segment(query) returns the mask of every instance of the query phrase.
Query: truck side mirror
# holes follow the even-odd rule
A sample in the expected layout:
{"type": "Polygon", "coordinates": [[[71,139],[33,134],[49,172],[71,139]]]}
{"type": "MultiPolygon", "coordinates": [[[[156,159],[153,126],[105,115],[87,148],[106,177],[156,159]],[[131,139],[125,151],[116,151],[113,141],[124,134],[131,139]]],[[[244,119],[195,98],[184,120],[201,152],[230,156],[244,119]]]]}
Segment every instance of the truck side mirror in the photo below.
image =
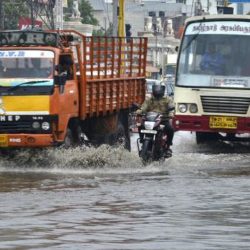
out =
{"type": "Polygon", "coordinates": [[[54,77],[54,81],[55,85],[58,85],[59,87],[59,92],[62,93],[64,92],[64,87],[66,83],[67,78],[67,74],[65,73],[63,73],[59,75],[55,75],[54,77]]]}
{"type": "Polygon", "coordinates": [[[179,46],[176,46],[175,49],[176,52],[178,52],[179,48],[179,46]]]}

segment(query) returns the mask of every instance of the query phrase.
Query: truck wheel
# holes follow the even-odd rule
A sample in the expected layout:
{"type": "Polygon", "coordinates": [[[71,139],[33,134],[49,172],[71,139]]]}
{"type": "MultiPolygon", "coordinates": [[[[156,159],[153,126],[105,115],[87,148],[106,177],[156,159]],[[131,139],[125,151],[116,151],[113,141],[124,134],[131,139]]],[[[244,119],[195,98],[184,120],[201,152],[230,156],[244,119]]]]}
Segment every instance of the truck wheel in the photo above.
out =
{"type": "Polygon", "coordinates": [[[121,146],[130,151],[131,150],[130,145],[130,138],[126,132],[124,127],[120,122],[118,125],[117,133],[116,131],[115,138],[115,144],[121,146]]]}
{"type": "Polygon", "coordinates": [[[62,145],[64,148],[69,148],[73,146],[74,144],[74,140],[73,135],[71,129],[68,128],[66,134],[64,141],[62,145]]]}
{"type": "Polygon", "coordinates": [[[82,136],[82,130],[80,126],[78,124],[72,131],[71,129],[72,135],[73,140],[76,145],[80,145],[82,143],[82,139],[81,134],[82,136]]]}

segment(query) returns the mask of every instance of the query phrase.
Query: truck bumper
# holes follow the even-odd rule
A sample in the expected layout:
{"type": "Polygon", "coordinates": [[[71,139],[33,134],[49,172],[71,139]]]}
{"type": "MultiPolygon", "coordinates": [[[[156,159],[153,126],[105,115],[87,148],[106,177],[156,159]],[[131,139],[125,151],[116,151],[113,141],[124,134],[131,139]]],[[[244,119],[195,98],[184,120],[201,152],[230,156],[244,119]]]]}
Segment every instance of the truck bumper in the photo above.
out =
{"type": "Polygon", "coordinates": [[[0,134],[0,147],[6,147],[4,148],[11,147],[46,147],[55,145],[55,142],[52,134],[37,134],[39,135],[33,134],[0,134]]]}
{"type": "Polygon", "coordinates": [[[176,131],[180,130],[183,131],[205,132],[211,132],[232,133],[240,133],[238,134],[245,133],[250,133],[250,117],[237,117],[237,126],[235,129],[221,128],[210,128],[209,122],[210,118],[210,116],[209,115],[199,116],[192,116],[186,115],[188,116],[179,115],[175,115],[174,119],[173,120],[173,126],[176,131]]]}

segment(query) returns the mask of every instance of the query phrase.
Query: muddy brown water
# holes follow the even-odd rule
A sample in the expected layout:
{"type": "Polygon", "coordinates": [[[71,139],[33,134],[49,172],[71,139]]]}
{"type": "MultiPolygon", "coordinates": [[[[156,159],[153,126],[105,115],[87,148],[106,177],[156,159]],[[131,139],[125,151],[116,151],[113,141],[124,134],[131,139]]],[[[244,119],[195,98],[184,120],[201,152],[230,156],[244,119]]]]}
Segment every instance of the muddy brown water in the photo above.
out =
{"type": "Polygon", "coordinates": [[[2,154],[0,161],[0,249],[14,249],[18,250],[41,249],[54,250],[58,249],[123,250],[157,250],[176,249],[180,250],[223,249],[250,249],[250,147],[217,143],[210,145],[196,145],[193,134],[177,132],[174,139],[173,157],[162,163],[154,163],[144,167],[138,158],[135,146],[135,136],[132,137],[134,150],[130,153],[118,148],[111,148],[104,146],[97,148],[78,148],[67,150],[60,149],[44,150],[37,152],[30,150],[13,153],[10,158],[2,154]]]}

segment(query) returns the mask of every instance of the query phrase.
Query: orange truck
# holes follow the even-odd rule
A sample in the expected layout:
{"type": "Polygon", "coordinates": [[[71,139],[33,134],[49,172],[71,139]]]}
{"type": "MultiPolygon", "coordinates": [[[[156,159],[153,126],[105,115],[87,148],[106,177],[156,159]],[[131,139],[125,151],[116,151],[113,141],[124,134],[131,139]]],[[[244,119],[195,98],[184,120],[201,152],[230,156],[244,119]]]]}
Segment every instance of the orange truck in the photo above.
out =
{"type": "Polygon", "coordinates": [[[0,31],[0,148],[47,147],[61,145],[70,146],[79,144],[84,139],[97,145],[104,143],[112,144],[123,143],[126,149],[130,149],[129,121],[130,109],[133,103],[142,103],[145,97],[145,86],[147,38],[132,38],[128,41],[125,37],[87,37],[74,30],[54,31],[43,31],[28,30],[24,31],[0,31]]]}

